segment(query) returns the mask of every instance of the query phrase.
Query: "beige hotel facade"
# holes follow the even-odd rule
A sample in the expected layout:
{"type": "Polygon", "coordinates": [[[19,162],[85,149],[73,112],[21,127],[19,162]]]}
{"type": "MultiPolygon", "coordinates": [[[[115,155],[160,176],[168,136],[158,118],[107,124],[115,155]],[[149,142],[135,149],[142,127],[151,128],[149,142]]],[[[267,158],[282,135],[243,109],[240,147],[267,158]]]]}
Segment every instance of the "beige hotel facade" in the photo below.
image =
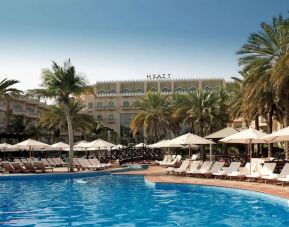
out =
{"type": "Polygon", "coordinates": [[[94,116],[97,121],[103,122],[104,126],[111,128],[117,133],[119,142],[124,138],[128,137],[130,133],[129,125],[134,115],[140,111],[133,105],[139,98],[146,95],[149,91],[154,92],[159,92],[164,95],[175,93],[187,93],[200,88],[206,89],[210,89],[221,86],[226,86],[226,81],[223,79],[172,79],[158,79],[136,80],[114,81],[100,81],[93,85],[94,91],[94,95],[86,95],[81,97],[82,101],[86,104],[85,112],[94,116]]]}

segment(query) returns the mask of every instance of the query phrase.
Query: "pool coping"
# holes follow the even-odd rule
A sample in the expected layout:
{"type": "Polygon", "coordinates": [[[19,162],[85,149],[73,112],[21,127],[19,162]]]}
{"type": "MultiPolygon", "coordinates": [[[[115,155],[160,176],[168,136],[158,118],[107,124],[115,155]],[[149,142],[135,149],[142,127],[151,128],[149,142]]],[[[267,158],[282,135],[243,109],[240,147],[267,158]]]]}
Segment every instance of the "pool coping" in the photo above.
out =
{"type": "Polygon", "coordinates": [[[245,181],[233,180],[228,180],[209,178],[191,177],[180,175],[166,175],[164,169],[159,166],[150,166],[149,169],[140,171],[132,171],[121,173],[116,173],[116,174],[139,175],[143,175],[146,180],[153,183],[169,183],[184,184],[199,185],[210,186],[214,186],[232,189],[241,189],[253,192],[257,192],[269,195],[276,196],[283,199],[289,200],[289,187],[286,185],[283,187],[279,185],[277,186],[271,183],[249,182],[245,181]]]}
{"type": "MultiPolygon", "coordinates": [[[[227,180],[223,180],[224,182],[223,184],[218,181],[214,183],[215,179],[208,179],[212,181],[213,182],[197,182],[177,181],[166,180],[162,178],[157,180],[156,181],[155,176],[144,176],[145,180],[152,183],[156,183],[175,184],[180,184],[195,185],[200,186],[217,187],[231,189],[241,190],[259,193],[276,197],[287,200],[289,203],[289,195],[277,192],[278,193],[270,191],[272,190],[263,189],[261,186],[259,189],[254,187],[255,188],[250,188],[246,185],[225,185],[227,180]]],[[[245,183],[252,184],[256,184],[261,185],[266,183],[243,182],[245,183]]],[[[269,185],[272,186],[274,185],[269,185]]]]}
{"type": "Polygon", "coordinates": [[[55,179],[63,177],[73,178],[90,177],[102,174],[111,173],[119,173],[123,172],[128,171],[128,168],[112,168],[114,169],[109,169],[93,171],[81,171],[67,172],[69,171],[63,172],[56,172],[36,173],[17,173],[13,174],[9,173],[5,174],[0,174],[0,181],[15,180],[36,179],[42,178],[51,179],[55,179]]]}

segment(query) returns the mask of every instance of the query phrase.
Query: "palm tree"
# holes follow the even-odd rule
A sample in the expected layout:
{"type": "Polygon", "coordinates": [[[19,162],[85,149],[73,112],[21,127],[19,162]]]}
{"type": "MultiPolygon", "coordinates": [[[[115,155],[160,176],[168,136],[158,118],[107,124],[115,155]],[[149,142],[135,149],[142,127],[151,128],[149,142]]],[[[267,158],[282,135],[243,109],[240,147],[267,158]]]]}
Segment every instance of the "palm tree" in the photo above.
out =
{"type": "MultiPolygon", "coordinates": [[[[243,56],[239,58],[239,64],[243,67],[243,71],[246,75],[244,84],[246,97],[245,104],[252,107],[262,107],[261,112],[267,112],[268,114],[269,132],[272,132],[272,118],[274,114],[279,115],[275,112],[282,108],[284,109],[283,120],[285,126],[289,126],[289,107],[288,103],[289,99],[288,84],[288,70],[286,74],[286,61],[288,61],[289,39],[289,19],[283,19],[281,16],[273,18],[272,24],[262,23],[260,32],[251,34],[248,41],[237,53],[238,54],[243,56]],[[275,98],[279,96],[279,100],[275,98]]],[[[289,154],[287,150],[286,155],[287,159],[289,154]]]]}
{"type": "Polygon", "coordinates": [[[213,123],[216,119],[217,115],[219,114],[220,108],[220,102],[221,100],[217,93],[213,91],[204,91],[200,89],[196,91],[188,94],[188,100],[189,104],[187,108],[185,119],[186,122],[191,122],[192,126],[193,127],[191,128],[196,127],[198,134],[203,137],[205,131],[205,127],[209,128],[212,122],[213,123]]]}
{"type": "MultiPolygon", "coordinates": [[[[91,130],[95,127],[96,123],[93,116],[80,112],[87,106],[83,105],[80,101],[71,101],[69,105],[69,110],[72,122],[73,128],[73,130],[77,130],[87,132],[91,130]]],[[[67,130],[67,121],[66,114],[62,105],[56,106],[58,105],[53,105],[55,106],[51,106],[49,110],[43,113],[42,117],[41,115],[40,123],[42,127],[46,127],[49,129],[47,130],[58,131],[67,130]]]]}
{"type": "Polygon", "coordinates": [[[0,96],[4,97],[6,100],[6,110],[5,115],[6,123],[5,127],[7,132],[8,131],[10,114],[10,105],[11,97],[22,94],[22,91],[18,89],[11,87],[14,85],[20,82],[17,80],[10,80],[6,78],[0,82],[0,96]]]}
{"type": "Polygon", "coordinates": [[[166,135],[170,130],[170,120],[171,114],[170,105],[169,101],[168,96],[163,96],[159,93],[150,93],[150,91],[147,95],[135,103],[135,106],[140,108],[141,112],[135,115],[130,125],[130,127],[134,137],[136,136],[137,132],[144,132],[145,142],[146,143],[147,136],[152,136],[154,141],[159,140],[161,136],[166,135]]]}
{"type": "Polygon", "coordinates": [[[65,62],[63,68],[53,61],[52,65],[52,69],[44,69],[42,72],[42,78],[41,88],[30,91],[30,93],[39,97],[50,98],[54,99],[59,105],[63,106],[66,117],[70,149],[69,152],[68,167],[70,171],[73,171],[73,159],[74,155],[73,150],[73,146],[74,142],[73,137],[73,131],[72,118],[70,108],[71,101],[75,99],[75,96],[78,96],[86,92],[92,92],[88,85],[87,81],[83,76],[76,74],[74,66],[72,66],[70,60],[65,62]]]}

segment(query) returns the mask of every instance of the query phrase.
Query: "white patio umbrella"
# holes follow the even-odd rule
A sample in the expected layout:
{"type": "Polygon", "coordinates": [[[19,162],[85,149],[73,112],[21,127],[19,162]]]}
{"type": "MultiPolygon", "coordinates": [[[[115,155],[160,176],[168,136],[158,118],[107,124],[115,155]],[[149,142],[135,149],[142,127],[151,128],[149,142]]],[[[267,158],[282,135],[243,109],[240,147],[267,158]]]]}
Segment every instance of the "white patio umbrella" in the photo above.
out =
{"type": "Polygon", "coordinates": [[[177,137],[173,139],[169,142],[172,145],[188,145],[189,149],[189,157],[191,157],[191,147],[194,145],[214,144],[215,144],[214,142],[201,137],[197,135],[190,133],[188,133],[181,136],[177,137]]]}
{"type": "Polygon", "coordinates": [[[162,148],[167,146],[168,145],[170,144],[167,142],[171,140],[162,140],[158,142],[150,145],[151,148],[162,148]]]}
{"type": "Polygon", "coordinates": [[[7,151],[18,151],[18,147],[17,146],[6,143],[2,143],[1,145],[0,143],[0,151],[4,153],[4,158],[5,160],[5,155],[7,151]]]}
{"type": "Polygon", "coordinates": [[[133,147],[137,148],[150,147],[148,145],[143,143],[140,143],[136,145],[133,147]]]}
{"type": "Polygon", "coordinates": [[[108,150],[112,147],[115,146],[115,145],[111,143],[101,139],[98,139],[89,143],[85,144],[85,148],[87,148],[89,150],[108,150]]]}
{"type": "Polygon", "coordinates": [[[277,131],[263,137],[264,141],[265,140],[269,143],[281,142],[285,141],[289,141],[289,127],[287,127],[282,129],[281,129],[277,131]]]}
{"type": "Polygon", "coordinates": [[[22,149],[29,150],[30,156],[31,158],[31,154],[33,150],[40,150],[44,148],[49,147],[49,145],[45,143],[40,142],[35,140],[29,139],[26,140],[21,142],[14,145],[18,147],[18,149],[22,149]]]}
{"type": "Polygon", "coordinates": [[[119,144],[114,146],[110,149],[112,150],[116,150],[125,148],[127,147],[121,144],[119,144]]]}
{"type": "Polygon", "coordinates": [[[251,164],[252,154],[251,145],[254,144],[260,144],[265,143],[267,142],[263,139],[267,134],[262,132],[255,129],[250,128],[232,135],[224,138],[220,140],[219,141],[227,143],[235,143],[248,144],[249,148],[250,160],[250,174],[251,172],[251,164]]]}
{"type": "Polygon", "coordinates": [[[69,150],[69,145],[65,143],[61,142],[59,142],[54,144],[53,144],[48,147],[47,147],[43,150],[50,150],[57,151],[61,151],[68,148],[69,150]]]}
{"type": "MultiPolygon", "coordinates": [[[[73,147],[73,150],[76,151],[84,151],[85,150],[85,146],[90,143],[84,140],[82,141],[80,141],[76,143],[73,147]]],[[[63,149],[65,150],[69,150],[69,146],[68,148],[63,149]]]]}

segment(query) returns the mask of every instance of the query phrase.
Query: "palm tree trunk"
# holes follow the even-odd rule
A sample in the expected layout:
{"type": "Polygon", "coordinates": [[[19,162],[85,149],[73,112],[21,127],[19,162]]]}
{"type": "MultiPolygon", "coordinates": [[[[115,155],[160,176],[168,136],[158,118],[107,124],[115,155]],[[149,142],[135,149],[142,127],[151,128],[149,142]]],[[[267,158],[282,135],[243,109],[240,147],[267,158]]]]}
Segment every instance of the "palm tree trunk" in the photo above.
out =
{"type": "MultiPolygon", "coordinates": [[[[271,134],[272,132],[273,124],[273,120],[274,106],[271,106],[268,116],[268,134],[271,134]]],[[[272,157],[273,145],[273,143],[270,143],[268,146],[268,157],[272,157]]]]}
{"type": "MultiPolygon", "coordinates": [[[[257,130],[261,129],[259,127],[259,116],[257,116],[259,115],[255,116],[255,129],[257,130]]],[[[256,154],[257,152],[257,157],[261,156],[260,155],[260,145],[258,144],[256,145],[257,149],[256,154]]],[[[252,145],[251,149],[254,148],[254,145],[252,145]]]]}
{"type": "Polygon", "coordinates": [[[74,143],[73,138],[74,140],[73,135],[73,131],[72,122],[68,106],[66,106],[66,115],[67,119],[68,133],[69,146],[69,150],[68,167],[69,171],[72,172],[74,171],[73,164],[73,160],[74,156],[73,147],[74,143]]]}
{"type": "MultiPolygon", "coordinates": [[[[284,126],[287,127],[289,126],[289,106],[288,101],[285,106],[284,121],[284,126]]],[[[284,147],[285,151],[284,149],[285,153],[285,159],[288,160],[289,156],[289,149],[288,142],[285,142],[285,149],[284,147]]],[[[289,94],[286,94],[286,100],[289,100],[289,94]]]]}

